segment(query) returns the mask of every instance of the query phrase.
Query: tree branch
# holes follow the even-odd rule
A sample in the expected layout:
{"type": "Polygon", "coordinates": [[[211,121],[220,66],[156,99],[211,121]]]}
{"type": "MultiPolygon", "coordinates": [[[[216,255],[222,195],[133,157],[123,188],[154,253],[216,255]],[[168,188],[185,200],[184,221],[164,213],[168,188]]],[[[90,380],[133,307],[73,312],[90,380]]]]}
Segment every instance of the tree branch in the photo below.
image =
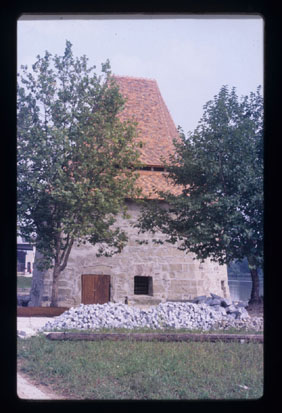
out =
{"type": "Polygon", "coordinates": [[[61,232],[58,232],[57,236],[56,234],[56,251],[55,260],[55,264],[58,264],[60,260],[59,256],[61,247],[61,232]]]}
{"type": "Polygon", "coordinates": [[[67,264],[70,253],[74,242],[74,238],[72,237],[70,242],[66,250],[66,254],[64,258],[63,263],[60,267],[60,272],[62,272],[65,268],[67,264]]]}
{"type": "Polygon", "coordinates": [[[66,250],[67,250],[69,242],[69,235],[68,233],[67,238],[64,249],[63,248],[63,252],[61,256],[60,261],[62,262],[64,258],[66,250]]]}

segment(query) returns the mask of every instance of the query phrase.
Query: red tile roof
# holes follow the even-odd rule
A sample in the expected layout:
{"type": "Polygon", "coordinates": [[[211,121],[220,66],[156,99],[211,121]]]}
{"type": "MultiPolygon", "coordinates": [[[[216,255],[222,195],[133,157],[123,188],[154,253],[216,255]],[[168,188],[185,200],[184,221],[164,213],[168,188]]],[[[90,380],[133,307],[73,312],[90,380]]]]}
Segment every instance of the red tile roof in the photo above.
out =
{"type": "Polygon", "coordinates": [[[141,154],[140,158],[141,162],[147,165],[158,166],[163,165],[162,157],[169,162],[169,154],[174,152],[173,138],[178,138],[178,132],[170,114],[161,95],[156,81],[151,79],[128,77],[114,76],[122,94],[126,99],[125,107],[120,116],[121,120],[134,120],[138,122],[137,131],[139,132],[137,141],[143,141],[144,145],[140,150],[141,154]]]}
{"type": "MultiPolygon", "coordinates": [[[[169,162],[169,155],[174,153],[175,149],[173,143],[173,139],[179,137],[176,127],[161,95],[156,81],[151,79],[116,76],[115,74],[114,78],[119,87],[121,93],[126,100],[124,109],[119,116],[122,121],[129,120],[133,120],[137,122],[137,126],[138,136],[137,141],[142,141],[143,146],[140,150],[140,161],[147,166],[164,166],[163,158],[167,162],[169,162]]],[[[167,173],[158,171],[148,171],[140,170],[137,185],[142,188],[143,196],[153,199],[159,199],[154,191],[170,191],[175,194],[181,193],[181,188],[169,184],[166,178],[167,173]]]]}
{"type": "Polygon", "coordinates": [[[136,183],[138,187],[142,189],[142,194],[141,198],[156,199],[162,199],[155,191],[164,191],[162,192],[168,191],[175,195],[180,195],[182,191],[179,185],[175,186],[172,181],[167,178],[167,172],[151,171],[144,171],[140,170],[142,171],[138,171],[139,176],[136,183]]]}

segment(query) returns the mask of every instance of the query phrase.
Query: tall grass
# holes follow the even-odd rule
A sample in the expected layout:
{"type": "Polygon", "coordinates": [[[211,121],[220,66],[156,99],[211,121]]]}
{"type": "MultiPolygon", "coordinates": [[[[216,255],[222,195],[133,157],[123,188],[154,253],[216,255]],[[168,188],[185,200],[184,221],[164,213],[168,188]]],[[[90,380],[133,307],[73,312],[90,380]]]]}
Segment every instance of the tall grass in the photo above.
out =
{"type": "Polygon", "coordinates": [[[94,342],[79,342],[49,341],[42,335],[23,340],[19,339],[18,348],[19,370],[24,372],[70,399],[79,399],[110,400],[117,399],[140,400],[183,399],[187,400],[204,399],[253,399],[260,398],[263,394],[263,348],[262,344],[246,343],[192,343],[171,342],[167,343],[155,342],[114,342],[110,341],[94,342]]]}

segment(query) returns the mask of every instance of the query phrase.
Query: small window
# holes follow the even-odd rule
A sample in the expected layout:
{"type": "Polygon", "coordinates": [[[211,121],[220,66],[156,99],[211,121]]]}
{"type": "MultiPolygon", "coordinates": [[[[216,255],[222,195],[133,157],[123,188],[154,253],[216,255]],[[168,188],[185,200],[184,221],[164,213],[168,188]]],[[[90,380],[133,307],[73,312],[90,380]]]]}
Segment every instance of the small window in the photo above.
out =
{"type": "Polygon", "coordinates": [[[152,277],[146,276],[135,276],[134,279],[134,294],[139,295],[153,295],[152,292],[152,277]]]}

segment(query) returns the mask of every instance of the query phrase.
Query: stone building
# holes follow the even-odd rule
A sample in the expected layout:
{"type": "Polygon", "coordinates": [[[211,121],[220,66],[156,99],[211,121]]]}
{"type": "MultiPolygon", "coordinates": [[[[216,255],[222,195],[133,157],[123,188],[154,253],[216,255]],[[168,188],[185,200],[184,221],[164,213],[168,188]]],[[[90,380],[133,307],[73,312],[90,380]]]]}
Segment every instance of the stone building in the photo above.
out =
{"type": "Polygon", "coordinates": [[[17,275],[26,276],[31,276],[32,273],[35,254],[35,247],[33,246],[29,243],[25,241],[22,237],[17,237],[17,275]]]}
{"type": "MultiPolygon", "coordinates": [[[[193,255],[179,250],[176,245],[172,245],[168,243],[154,245],[150,233],[139,234],[137,229],[132,227],[140,212],[140,206],[133,200],[126,200],[130,219],[125,220],[119,217],[117,221],[118,225],[126,231],[129,237],[128,243],[122,252],[111,257],[96,257],[97,248],[90,245],[74,247],[70,255],[66,269],[61,274],[59,282],[59,305],[70,307],[81,303],[128,302],[132,304],[156,304],[163,301],[174,300],[185,300],[201,295],[207,295],[211,292],[229,298],[227,267],[207,260],[203,263],[193,259],[193,255]],[[147,240],[148,244],[139,245],[139,240],[147,240]]],[[[116,80],[126,101],[125,107],[121,115],[121,120],[132,119],[138,122],[138,137],[144,144],[140,150],[142,163],[146,166],[139,171],[140,175],[138,183],[147,199],[157,199],[154,190],[168,190],[168,182],[165,175],[163,159],[168,160],[168,155],[174,151],[173,138],[177,138],[178,133],[168,110],[158,88],[156,81],[148,79],[116,76],[116,80]]],[[[48,306],[50,302],[52,279],[52,271],[43,272],[34,271],[30,305],[48,306]]],[[[171,185],[169,190],[180,191],[171,185]]]]}

